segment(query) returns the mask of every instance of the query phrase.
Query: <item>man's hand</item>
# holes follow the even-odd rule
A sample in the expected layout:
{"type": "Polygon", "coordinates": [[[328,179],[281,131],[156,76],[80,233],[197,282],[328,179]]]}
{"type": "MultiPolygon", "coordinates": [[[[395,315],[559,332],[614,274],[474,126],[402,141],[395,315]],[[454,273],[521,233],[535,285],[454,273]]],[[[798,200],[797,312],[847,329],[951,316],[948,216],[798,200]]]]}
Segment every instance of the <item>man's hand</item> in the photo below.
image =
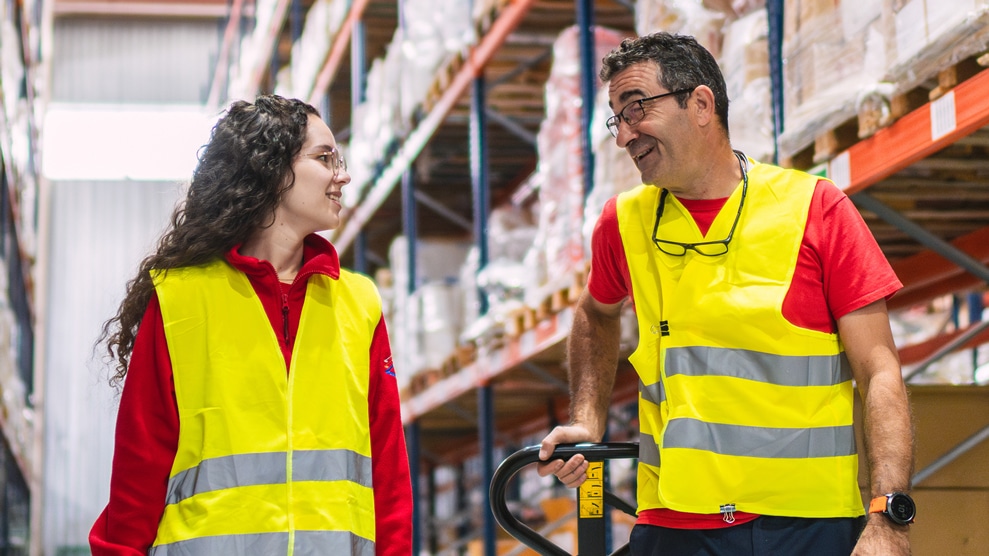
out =
{"type": "Polygon", "coordinates": [[[870,514],[868,522],[853,551],[852,556],[909,556],[911,553],[907,526],[896,525],[880,514],[870,514]]]}
{"type": "MultiPolygon", "coordinates": [[[[577,454],[565,462],[561,459],[538,464],[537,473],[542,476],[554,475],[569,488],[579,487],[586,479],[588,464],[583,455],[577,454]]],[[[589,430],[585,427],[578,424],[569,426],[557,426],[542,440],[538,459],[545,461],[550,457],[558,444],[565,443],[595,442],[599,440],[593,437],[589,430]]]]}

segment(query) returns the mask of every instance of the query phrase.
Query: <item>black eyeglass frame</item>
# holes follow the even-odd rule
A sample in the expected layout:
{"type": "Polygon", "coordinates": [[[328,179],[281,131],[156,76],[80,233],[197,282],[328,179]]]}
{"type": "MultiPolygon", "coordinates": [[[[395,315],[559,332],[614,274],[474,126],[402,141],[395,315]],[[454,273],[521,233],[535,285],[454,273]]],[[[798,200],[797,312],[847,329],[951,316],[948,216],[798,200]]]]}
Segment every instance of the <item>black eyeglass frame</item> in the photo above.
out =
{"type": "Polygon", "coordinates": [[[727,237],[723,240],[688,243],[659,239],[657,235],[659,223],[664,210],[666,198],[669,193],[668,189],[663,188],[657,211],[656,218],[652,235],[652,240],[655,246],[662,252],[671,256],[685,256],[688,249],[692,250],[700,255],[709,257],[720,256],[726,254],[741,215],[747,191],[748,181],[744,155],[736,150],[735,154],[739,161],[740,168],[743,178],[741,197],[735,218],[727,237]],[[698,247],[710,246],[720,245],[724,248],[716,252],[706,252],[698,247]],[[664,249],[662,244],[675,245],[680,247],[682,251],[677,253],[664,249]]]}
{"type": "Polygon", "coordinates": [[[624,120],[629,126],[635,125],[642,121],[645,115],[644,103],[660,99],[666,97],[686,93],[690,93],[697,88],[696,87],[687,88],[661,94],[632,101],[628,103],[617,113],[606,120],[606,125],[613,137],[617,138],[620,120],[624,120]],[[626,110],[635,104],[639,104],[639,108],[642,112],[642,116],[634,121],[625,115],[626,110]]]}

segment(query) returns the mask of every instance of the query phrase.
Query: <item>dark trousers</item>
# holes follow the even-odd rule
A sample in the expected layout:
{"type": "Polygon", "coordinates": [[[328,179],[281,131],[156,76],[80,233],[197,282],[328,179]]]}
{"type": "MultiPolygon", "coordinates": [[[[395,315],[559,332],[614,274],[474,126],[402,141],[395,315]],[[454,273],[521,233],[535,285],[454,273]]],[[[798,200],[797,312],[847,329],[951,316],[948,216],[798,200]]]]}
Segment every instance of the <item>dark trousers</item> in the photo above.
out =
{"type": "Polygon", "coordinates": [[[646,525],[634,525],[630,538],[631,556],[849,556],[864,525],[864,518],[848,518],[812,519],[769,516],[761,516],[751,522],[726,528],[701,530],[675,529],[646,525]]]}

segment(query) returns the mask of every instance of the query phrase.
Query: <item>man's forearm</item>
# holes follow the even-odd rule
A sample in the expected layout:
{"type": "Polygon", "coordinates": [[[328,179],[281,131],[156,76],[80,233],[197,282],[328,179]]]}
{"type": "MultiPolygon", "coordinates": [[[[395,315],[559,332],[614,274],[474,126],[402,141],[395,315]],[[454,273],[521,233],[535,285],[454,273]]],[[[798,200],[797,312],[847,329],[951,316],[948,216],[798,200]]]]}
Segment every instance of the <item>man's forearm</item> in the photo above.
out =
{"type": "Polygon", "coordinates": [[[582,297],[575,313],[568,348],[570,389],[571,393],[571,423],[584,425],[599,441],[604,434],[618,360],[620,321],[618,313],[611,315],[588,309],[589,301],[582,297]]]}
{"type": "Polygon", "coordinates": [[[913,432],[908,399],[905,388],[898,376],[886,375],[881,374],[872,378],[863,392],[864,424],[864,433],[870,468],[870,487],[872,497],[895,491],[906,491],[910,489],[913,470],[913,432]]]}

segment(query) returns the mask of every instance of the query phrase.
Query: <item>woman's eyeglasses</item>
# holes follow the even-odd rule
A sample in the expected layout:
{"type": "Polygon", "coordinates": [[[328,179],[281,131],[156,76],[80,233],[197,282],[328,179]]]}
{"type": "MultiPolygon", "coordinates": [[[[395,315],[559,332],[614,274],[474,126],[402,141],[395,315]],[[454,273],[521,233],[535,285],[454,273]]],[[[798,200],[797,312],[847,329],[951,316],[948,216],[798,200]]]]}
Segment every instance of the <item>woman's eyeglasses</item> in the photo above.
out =
{"type": "Polygon", "coordinates": [[[684,256],[688,250],[692,250],[703,256],[719,256],[727,253],[729,244],[733,237],[734,232],[739,221],[747,191],[748,180],[744,162],[744,155],[736,151],[736,156],[739,160],[740,168],[743,178],[741,197],[735,218],[727,237],[722,240],[693,243],[687,243],[661,239],[657,237],[658,227],[665,205],[666,199],[669,193],[668,189],[663,189],[657,212],[652,236],[652,240],[659,250],[671,256],[684,256]]]}
{"type": "Polygon", "coordinates": [[[335,176],[341,171],[347,171],[347,163],[343,156],[337,151],[332,149],[310,154],[303,155],[309,158],[317,160],[323,163],[327,169],[333,171],[335,176]]]}
{"type": "Polygon", "coordinates": [[[607,120],[606,125],[613,136],[617,138],[620,121],[623,120],[630,126],[638,124],[645,116],[643,105],[646,102],[657,100],[668,96],[692,92],[694,88],[688,88],[662,94],[633,101],[623,107],[621,111],[607,120]]]}

